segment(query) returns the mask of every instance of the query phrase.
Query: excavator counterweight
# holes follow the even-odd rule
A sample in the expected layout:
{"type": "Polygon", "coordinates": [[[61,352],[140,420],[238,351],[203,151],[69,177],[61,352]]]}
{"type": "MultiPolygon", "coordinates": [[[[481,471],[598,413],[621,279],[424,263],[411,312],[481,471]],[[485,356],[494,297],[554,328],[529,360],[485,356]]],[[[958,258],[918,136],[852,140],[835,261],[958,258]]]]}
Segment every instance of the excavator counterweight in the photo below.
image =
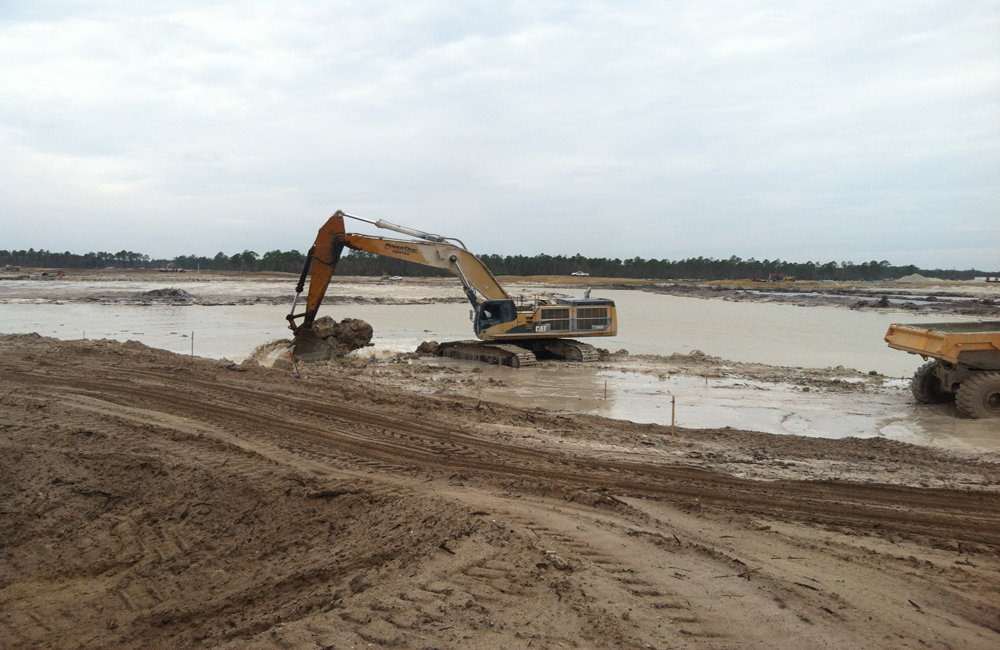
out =
{"type": "Polygon", "coordinates": [[[287,319],[295,335],[294,355],[301,358],[316,358],[325,344],[313,331],[313,324],[344,247],[447,270],[457,276],[473,309],[474,333],[479,340],[444,343],[438,349],[438,356],[471,359],[518,367],[533,364],[539,355],[574,361],[592,361],[597,359],[596,348],[571,338],[617,335],[616,306],[612,300],[597,298],[546,299],[516,300],[503,289],[486,266],[466,249],[461,240],[432,234],[383,221],[368,221],[337,211],[320,229],[314,244],[310,249],[296,289],[296,296],[287,319]],[[393,239],[345,232],[344,218],[351,218],[416,238],[409,240],[393,239]],[[308,277],[310,281],[305,310],[297,315],[295,309],[308,277]]]}

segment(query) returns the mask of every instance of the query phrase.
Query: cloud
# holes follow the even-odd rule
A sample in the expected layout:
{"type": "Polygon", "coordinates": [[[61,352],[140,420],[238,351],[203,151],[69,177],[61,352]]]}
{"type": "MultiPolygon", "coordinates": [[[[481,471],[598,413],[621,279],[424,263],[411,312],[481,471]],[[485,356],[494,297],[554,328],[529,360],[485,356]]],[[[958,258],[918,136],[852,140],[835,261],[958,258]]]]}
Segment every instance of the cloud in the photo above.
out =
{"type": "Polygon", "coordinates": [[[479,6],[443,2],[291,3],[167,2],[150,5],[112,2],[15,5],[0,18],[0,212],[7,247],[109,248],[103,228],[31,228],[31,222],[58,224],[71,203],[76,220],[105,225],[108,213],[128,222],[134,247],[158,255],[214,251],[231,241],[237,249],[305,248],[326,215],[338,207],[461,237],[476,251],[633,257],[740,256],[838,259],[848,254],[884,259],[893,251],[916,256],[895,263],[951,258],[950,266],[989,265],[1000,257],[952,240],[954,232],[983,226],[998,248],[1000,144],[1000,52],[1000,9],[992,2],[703,3],[505,2],[479,6]]]}

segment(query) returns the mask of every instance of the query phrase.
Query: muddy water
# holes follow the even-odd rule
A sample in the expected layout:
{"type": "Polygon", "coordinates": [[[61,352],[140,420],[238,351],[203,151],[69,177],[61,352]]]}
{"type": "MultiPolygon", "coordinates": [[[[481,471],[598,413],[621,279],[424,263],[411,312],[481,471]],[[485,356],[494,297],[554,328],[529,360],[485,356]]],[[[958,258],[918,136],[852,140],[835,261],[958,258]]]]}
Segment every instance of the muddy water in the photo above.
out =
{"type": "MultiPolygon", "coordinates": [[[[64,304],[0,304],[0,333],[20,333],[33,332],[62,339],[107,338],[121,341],[136,340],[150,346],[181,353],[190,353],[192,332],[194,336],[194,353],[199,356],[243,360],[258,344],[291,336],[285,318],[289,307],[269,305],[232,306],[141,306],[68,303],[64,304]]],[[[469,307],[457,304],[405,305],[352,305],[332,305],[321,312],[337,318],[359,318],[370,322],[375,330],[374,345],[390,350],[412,352],[420,342],[430,339],[447,340],[473,338],[468,317],[469,307]]]]}
{"type": "MultiPolygon", "coordinates": [[[[953,405],[915,405],[906,380],[888,380],[880,392],[802,392],[792,385],[739,379],[718,379],[683,376],[662,376],[640,372],[624,372],[583,366],[534,368],[527,371],[493,366],[479,366],[482,376],[481,398],[515,406],[595,414],[618,419],[691,428],[732,428],[765,432],[837,439],[848,437],[868,438],[879,437],[964,451],[1000,451],[1000,424],[995,420],[967,420],[957,418],[953,405]],[[494,388],[489,379],[503,382],[504,388],[494,388]]],[[[472,362],[436,359],[433,365],[470,370],[478,366],[472,362]]],[[[445,390],[472,396],[478,395],[476,387],[468,383],[462,386],[448,385],[445,390]]]]}
{"type": "Polygon", "coordinates": [[[956,319],[894,312],[858,311],[834,307],[803,307],[788,305],[688,298],[631,291],[604,291],[593,294],[614,299],[619,310],[619,335],[600,345],[614,349],[622,347],[633,353],[668,354],[673,352],[688,353],[696,349],[711,355],[731,360],[794,367],[819,368],[842,366],[867,372],[871,370],[893,377],[909,377],[922,362],[919,357],[889,349],[883,339],[890,324],[902,322],[943,322],[956,319]]]}
{"type": "MultiPolygon", "coordinates": [[[[670,424],[670,396],[676,397],[676,422],[685,427],[735,427],[770,432],[837,438],[881,436],[923,444],[1000,449],[996,422],[957,420],[949,407],[915,406],[902,380],[894,390],[876,394],[805,394],[783,385],[732,382],[676,377],[660,380],[656,376],[579,367],[516,370],[492,367],[484,370],[510,387],[487,398],[522,405],[601,414],[622,419],[670,424]]],[[[727,359],[795,367],[850,367],[864,371],[875,370],[892,377],[909,377],[922,360],[918,357],[889,349],[881,339],[891,322],[935,322],[955,319],[831,308],[705,300],[628,291],[594,291],[594,295],[616,299],[619,310],[619,337],[590,341],[613,350],[624,348],[635,354],[688,353],[695,349],[727,359]]],[[[243,306],[133,306],[72,303],[60,304],[0,304],[0,333],[33,332],[62,339],[97,338],[140,341],[148,345],[185,354],[192,351],[200,356],[241,360],[258,344],[290,335],[284,320],[288,307],[265,305],[243,306]]],[[[387,305],[329,304],[322,311],[336,318],[362,318],[374,325],[376,349],[412,352],[421,341],[472,338],[467,304],[387,305]]]]}
{"type": "MultiPolygon", "coordinates": [[[[810,307],[688,298],[633,291],[600,291],[593,295],[613,298],[618,304],[619,332],[618,337],[588,339],[593,344],[613,350],[624,348],[634,354],[688,353],[696,349],[725,359],[795,367],[819,368],[843,366],[864,371],[874,370],[892,377],[909,377],[921,362],[919,357],[888,349],[882,338],[892,322],[942,322],[955,319],[890,312],[856,311],[831,307],[810,307]]],[[[243,359],[258,343],[289,335],[284,319],[287,307],[268,305],[238,306],[133,306],[72,303],[60,304],[8,304],[0,304],[0,333],[33,332],[68,339],[84,336],[140,341],[149,345],[179,352],[190,352],[190,334],[195,331],[195,354],[215,358],[243,359]]],[[[473,339],[468,306],[454,303],[422,305],[324,305],[322,312],[338,319],[347,317],[367,319],[375,329],[374,345],[394,351],[411,351],[423,340],[473,339]]]]}

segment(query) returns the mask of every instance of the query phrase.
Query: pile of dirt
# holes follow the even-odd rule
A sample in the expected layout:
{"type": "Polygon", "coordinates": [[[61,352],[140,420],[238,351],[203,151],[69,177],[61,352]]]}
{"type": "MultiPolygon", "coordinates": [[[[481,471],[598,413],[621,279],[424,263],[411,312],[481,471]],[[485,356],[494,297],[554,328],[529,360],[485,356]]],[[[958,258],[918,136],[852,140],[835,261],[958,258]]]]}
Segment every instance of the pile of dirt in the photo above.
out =
{"type": "Polygon", "coordinates": [[[622,348],[615,352],[611,352],[610,350],[603,348],[597,348],[599,360],[603,362],[608,361],[613,361],[627,359],[630,355],[629,351],[623,348],[622,348]]]}
{"type": "Polygon", "coordinates": [[[944,282],[941,278],[927,277],[917,273],[914,273],[897,279],[896,282],[914,284],[924,284],[944,282]]]}
{"type": "Polygon", "coordinates": [[[435,356],[440,345],[437,341],[424,341],[416,348],[415,353],[419,355],[424,355],[435,356]]]}
{"type": "Polygon", "coordinates": [[[364,320],[345,318],[338,323],[327,315],[316,320],[313,325],[313,330],[315,334],[330,346],[333,355],[342,356],[369,345],[373,336],[373,327],[364,320]]]}
{"type": "Polygon", "coordinates": [[[187,303],[196,302],[197,298],[185,290],[177,288],[166,288],[162,289],[157,289],[141,293],[135,297],[139,300],[150,302],[177,303],[187,303]]]}
{"type": "MultiPolygon", "coordinates": [[[[373,328],[365,321],[357,319],[344,319],[338,323],[329,317],[323,317],[314,321],[313,330],[326,346],[320,345],[319,354],[311,355],[308,359],[300,358],[298,361],[327,362],[347,355],[351,352],[369,346],[373,335],[373,328]]],[[[291,359],[295,341],[287,339],[276,339],[256,347],[240,365],[247,366],[260,366],[285,370],[295,370],[291,359]]]]}

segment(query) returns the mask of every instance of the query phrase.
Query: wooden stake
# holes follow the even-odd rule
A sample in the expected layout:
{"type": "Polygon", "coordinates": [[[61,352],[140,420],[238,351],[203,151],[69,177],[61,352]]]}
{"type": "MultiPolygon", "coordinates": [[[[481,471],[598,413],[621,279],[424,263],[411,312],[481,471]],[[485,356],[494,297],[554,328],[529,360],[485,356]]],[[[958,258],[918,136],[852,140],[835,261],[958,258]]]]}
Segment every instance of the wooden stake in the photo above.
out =
{"type": "Polygon", "coordinates": [[[672,406],[671,413],[671,440],[673,441],[675,438],[675,397],[671,394],[671,402],[672,406]]]}
{"type": "Polygon", "coordinates": [[[482,385],[481,382],[481,377],[477,379],[477,409],[481,408],[481,389],[482,385]]]}
{"type": "Polygon", "coordinates": [[[605,380],[604,385],[604,399],[606,402],[607,398],[607,380],[605,380]]]}
{"type": "Polygon", "coordinates": [[[194,331],[192,331],[191,336],[191,356],[194,356],[194,331]]]}
{"type": "Polygon", "coordinates": [[[377,380],[376,361],[376,357],[373,355],[371,363],[372,364],[373,382],[373,387],[377,387],[377,380]]]}

